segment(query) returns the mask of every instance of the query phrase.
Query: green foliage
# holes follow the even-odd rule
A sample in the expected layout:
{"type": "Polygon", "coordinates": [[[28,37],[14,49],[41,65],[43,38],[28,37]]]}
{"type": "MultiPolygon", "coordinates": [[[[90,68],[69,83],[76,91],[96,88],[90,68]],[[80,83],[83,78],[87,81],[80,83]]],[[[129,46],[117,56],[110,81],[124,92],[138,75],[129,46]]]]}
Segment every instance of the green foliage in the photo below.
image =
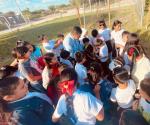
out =
{"type": "Polygon", "coordinates": [[[145,3],[145,12],[148,12],[149,10],[150,4],[150,0],[146,0],[145,3]]]}
{"type": "Polygon", "coordinates": [[[25,17],[31,19],[32,15],[32,13],[29,9],[28,7],[27,9],[26,9],[22,11],[23,15],[25,15],[25,17]]]}
{"type": "Polygon", "coordinates": [[[56,9],[55,6],[49,6],[48,8],[52,14],[53,13],[57,10],[56,9]]]}

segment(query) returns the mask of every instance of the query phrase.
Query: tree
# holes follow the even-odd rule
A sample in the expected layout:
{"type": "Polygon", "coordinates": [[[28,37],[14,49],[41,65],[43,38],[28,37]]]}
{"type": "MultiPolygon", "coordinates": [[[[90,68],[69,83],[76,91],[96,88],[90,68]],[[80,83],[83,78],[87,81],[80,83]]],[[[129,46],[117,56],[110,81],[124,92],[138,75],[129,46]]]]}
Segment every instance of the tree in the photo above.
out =
{"type": "Polygon", "coordinates": [[[49,6],[48,8],[50,11],[50,13],[55,13],[56,9],[55,6],[49,6]]]}
{"type": "Polygon", "coordinates": [[[149,17],[150,19],[150,0],[146,0],[145,3],[145,12],[146,24],[146,28],[147,30],[150,25],[149,21],[150,21],[149,17]]]}
{"type": "Polygon", "coordinates": [[[26,16],[24,17],[27,17],[29,20],[31,18],[32,14],[29,8],[26,9],[22,11],[22,14],[26,16]]]}
{"type": "Polygon", "coordinates": [[[70,0],[70,4],[74,7],[75,7],[76,11],[77,11],[77,15],[79,22],[79,23],[82,28],[82,25],[80,13],[80,7],[82,3],[83,2],[80,2],[84,0],[70,0]]]}

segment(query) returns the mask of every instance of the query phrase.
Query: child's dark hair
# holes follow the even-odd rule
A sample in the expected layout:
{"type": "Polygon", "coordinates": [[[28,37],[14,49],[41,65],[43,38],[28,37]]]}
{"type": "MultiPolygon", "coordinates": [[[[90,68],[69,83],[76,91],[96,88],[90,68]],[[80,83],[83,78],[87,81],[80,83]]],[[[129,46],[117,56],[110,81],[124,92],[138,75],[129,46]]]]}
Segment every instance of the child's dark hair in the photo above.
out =
{"type": "Polygon", "coordinates": [[[91,74],[88,75],[88,79],[95,84],[96,84],[101,80],[99,79],[103,78],[103,76],[104,72],[102,67],[101,64],[97,63],[98,62],[95,62],[91,63],[89,71],[94,73],[94,76],[93,75],[91,74]],[[94,78],[93,80],[93,76],[94,78]]]}
{"type": "Polygon", "coordinates": [[[97,37],[98,33],[99,32],[95,29],[93,29],[91,33],[91,34],[94,38],[97,37]]]}
{"type": "Polygon", "coordinates": [[[74,80],[76,85],[77,85],[77,81],[78,77],[76,72],[75,69],[71,68],[67,68],[65,69],[61,72],[60,79],[61,82],[65,80],[65,81],[70,80],[74,80]]]}
{"type": "Polygon", "coordinates": [[[19,40],[17,42],[17,47],[25,46],[26,48],[29,44],[30,45],[33,47],[33,53],[36,49],[35,45],[34,45],[27,41],[19,40]]]}
{"type": "Polygon", "coordinates": [[[113,28],[119,24],[122,24],[122,22],[118,20],[116,20],[113,22],[112,29],[113,30],[115,29],[113,28]]]}
{"type": "Polygon", "coordinates": [[[145,78],[145,79],[141,81],[140,86],[140,87],[150,98],[150,78],[145,78]]]}
{"type": "Polygon", "coordinates": [[[89,43],[89,39],[87,38],[83,38],[83,43],[86,44],[84,43],[89,43]]]}
{"type": "Polygon", "coordinates": [[[13,93],[15,89],[19,83],[19,78],[17,77],[6,77],[8,78],[1,79],[0,82],[0,98],[2,99],[4,96],[13,94],[13,93]]]}
{"type": "Polygon", "coordinates": [[[4,78],[0,80],[0,112],[4,114],[3,118],[1,119],[8,119],[9,118],[9,119],[11,118],[7,116],[9,115],[5,113],[7,112],[5,111],[8,111],[6,104],[7,104],[7,101],[2,98],[7,95],[12,95],[13,94],[15,89],[17,86],[19,82],[19,78],[17,77],[6,77],[8,78],[4,78]]]}
{"type": "Polygon", "coordinates": [[[82,62],[85,57],[83,53],[81,52],[76,52],[75,55],[75,59],[77,63],[78,63],[82,62]]]}
{"type": "Polygon", "coordinates": [[[18,68],[12,66],[6,65],[0,68],[0,79],[1,79],[5,78],[11,75],[16,72],[18,68]]]}
{"type": "Polygon", "coordinates": [[[60,54],[60,57],[64,59],[68,59],[70,56],[70,52],[65,50],[62,50],[60,54]]]}
{"type": "Polygon", "coordinates": [[[96,39],[96,41],[95,45],[98,46],[102,46],[104,44],[103,40],[99,39],[96,39]]]}
{"type": "Polygon", "coordinates": [[[103,73],[103,72],[102,68],[100,64],[96,62],[94,62],[90,64],[90,70],[96,73],[96,75],[97,73],[99,77],[102,77],[103,73]]]}
{"type": "Polygon", "coordinates": [[[128,39],[124,48],[123,53],[124,54],[131,46],[135,46],[139,45],[140,40],[138,35],[135,33],[131,33],[128,35],[128,39]]]}
{"type": "Polygon", "coordinates": [[[51,63],[52,59],[55,55],[54,53],[46,53],[44,56],[44,58],[47,64],[51,63]]]}
{"type": "Polygon", "coordinates": [[[121,115],[120,122],[119,120],[119,125],[149,125],[144,118],[139,112],[132,110],[127,110],[123,111],[123,113],[121,115]]]}
{"type": "Polygon", "coordinates": [[[106,29],[107,27],[104,19],[100,19],[98,22],[99,24],[103,23],[103,25],[106,29]]]}
{"type": "Polygon", "coordinates": [[[13,49],[12,54],[13,57],[18,58],[18,54],[21,55],[22,58],[30,50],[26,47],[25,46],[17,47],[13,49]],[[19,53],[17,54],[17,53],[19,53]]]}
{"type": "Polygon", "coordinates": [[[24,46],[31,45],[29,42],[21,40],[18,40],[16,44],[17,48],[18,47],[24,46]]]}
{"type": "Polygon", "coordinates": [[[129,35],[131,33],[127,31],[123,31],[122,36],[127,35],[129,35]]]}
{"type": "Polygon", "coordinates": [[[121,84],[122,84],[126,83],[129,79],[130,78],[128,72],[125,68],[121,67],[117,67],[113,69],[113,73],[114,79],[120,83],[121,84]]]}
{"type": "Polygon", "coordinates": [[[72,30],[72,33],[81,34],[82,34],[82,31],[80,27],[78,26],[74,26],[72,30]]]}
{"type": "Polygon", "coordinates": [[[139,36],[135,33],[130,33],[128,37],[128,39],[127,43],[129,43],[131,45],[138,45],[140,41],[140,40],[139,36]]]}

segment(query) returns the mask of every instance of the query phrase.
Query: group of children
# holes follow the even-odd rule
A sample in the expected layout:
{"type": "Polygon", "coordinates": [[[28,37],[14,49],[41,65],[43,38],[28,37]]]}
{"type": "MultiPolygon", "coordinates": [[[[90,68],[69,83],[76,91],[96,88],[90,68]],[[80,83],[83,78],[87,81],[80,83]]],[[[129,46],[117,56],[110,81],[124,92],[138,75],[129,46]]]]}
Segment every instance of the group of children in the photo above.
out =
{"type": "Polygon", "coordinates": [[[100,123],[97,121],[110,121],[115,125],[146,125],[150,124],[150,66],[150,62],[141,44],[139,36],[135,33],[131,33],[121,28],[122,21],[117,20],[113,22],[112,31],[107,27],[104,20],[99,20],[97,29],[93,29],[90,36],[86,29],[82,29],[77,26],[73,27],[72,31],[65,36],[62,33],[58,34],[58,39],[54,40],[48,40],[48,38],[45,34],[37,37],[41,45],[40,47],[34,45],[29,42],[21,40],[17,41],[16,46],[12,51],[12,56],[14,57],[14,61],[9,65],[1,66],[0,73],[0,100],[1,104],[0,113],[0,124],[5,125],[11,124],[12,125],[53,125],[58,124],[63,125],[67,124],[76,125],[94,125],[100,123]]]}

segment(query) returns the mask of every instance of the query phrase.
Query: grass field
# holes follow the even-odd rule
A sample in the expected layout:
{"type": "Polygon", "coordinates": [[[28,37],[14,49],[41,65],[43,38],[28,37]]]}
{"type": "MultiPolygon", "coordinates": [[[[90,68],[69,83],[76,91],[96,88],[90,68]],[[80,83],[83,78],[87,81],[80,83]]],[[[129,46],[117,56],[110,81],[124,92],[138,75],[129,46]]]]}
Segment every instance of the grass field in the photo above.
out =
{"type": "MultiPolygon", "coordinates": [[[[79,24],[77,19],[76,16],[68,16],[70,17],[66,17],[60,18],[50,21],[41,24],[35,25],[31,25],[30,27],[20,30],[5,34],[0,36],[0,66],[5,64],[9,64],[11,61],[12,60],[11,55],[11,51],[15,46],[16,41],[19,39],[30,41],[35,44],[39,44],[37,37],[39,35],[44,34],[48,35],[49,39],[55,39],[58,32],[59,33],[60,32],[65,34],[69,32],[72,27],[79,24]]],[[[137,29],[137,24],[136,15],[134,11],[134,7],[132,6],[128,7],[110,11],[111,12],[111,22],[113,22],[113,20],[118,19],[122,21],[123,23],[123,27],[131,32],[137,32],[141,34],[142,38],[146,44],[146,47],[148,43],[149,44],[150,33],[148,31],[144,32],[142,29],[140,30],[137,29]]],[[[100,18],[104,18],[107,22],[108,18],[107,12],[100,12],[99,18],[97,18],[95,11],[94,13],[90,13],[86,14],[86,24],[88,31],[89,29],[89,35],[91,30],[91,29],[96,28],[96,23],[97,19],[100,18]]]]}

